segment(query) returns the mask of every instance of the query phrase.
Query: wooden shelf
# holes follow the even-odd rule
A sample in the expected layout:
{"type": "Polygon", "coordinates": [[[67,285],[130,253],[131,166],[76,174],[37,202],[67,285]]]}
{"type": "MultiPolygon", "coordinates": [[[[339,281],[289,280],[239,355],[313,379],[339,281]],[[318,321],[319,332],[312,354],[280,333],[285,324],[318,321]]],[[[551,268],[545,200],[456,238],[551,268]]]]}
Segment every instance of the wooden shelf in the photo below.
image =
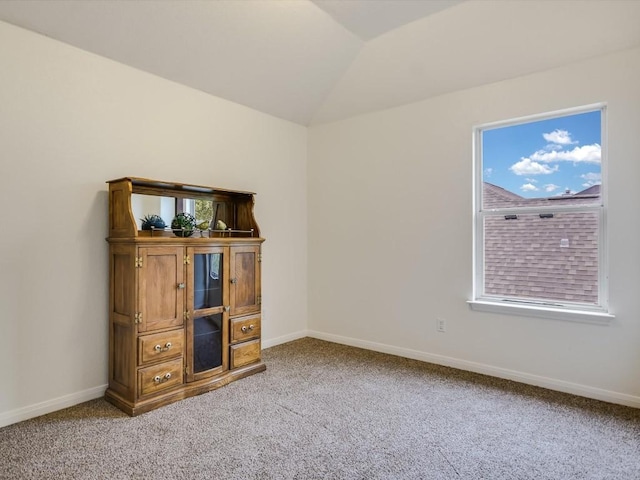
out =
{"type": "Polygon", "coordinates": [[[223,237],[260,237],[260,230],[253,213],[255,198],[255,193],[221,188],[161,181],[135,177],[125,177],[108,181],[109,187],[109,238],[160,236],[167,234],[172,235],[171,228],[167,227],[164,231],[160,232],[145,230],[139,230],[132,209],[132,194],[138,194],[172,198],[176,200],[175,207],[176,212],[182,211],[178,202],[187,199],[211,201],[218,216],[214,221],[221,219],[229,228],[225,230],[204,230],[210,238],[223,237]]]}

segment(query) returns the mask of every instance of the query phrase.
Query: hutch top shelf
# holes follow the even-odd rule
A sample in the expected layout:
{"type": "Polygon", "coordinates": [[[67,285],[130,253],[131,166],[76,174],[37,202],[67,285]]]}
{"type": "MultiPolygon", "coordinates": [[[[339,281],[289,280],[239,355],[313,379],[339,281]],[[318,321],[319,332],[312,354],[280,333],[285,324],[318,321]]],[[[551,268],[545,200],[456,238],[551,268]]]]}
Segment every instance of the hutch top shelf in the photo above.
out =
{"type": "Polygon", "coordinates": [[[237,236],[260,237],[260,231],[253,213],[255,193],[251,192],[224,189],[207,186],[155,180],[137,177],[125,177],[108,181],[109,187],[109,238],[125,238],[155,236],[174,237],[172,230],[149,231],[140,229],[136,219],[148,214],[159,214],[168,226],[176,213],[183,212],[194,213],[194,205],[198,202],[210,203],[207,208],[210,218],[201,218],[197,220],[209,222],[212,228],[204,230],[208,236],[228,237],[237,236]],[[223,221],[228,227],[224,230],[213,230],[218,220],[223,221]]]}

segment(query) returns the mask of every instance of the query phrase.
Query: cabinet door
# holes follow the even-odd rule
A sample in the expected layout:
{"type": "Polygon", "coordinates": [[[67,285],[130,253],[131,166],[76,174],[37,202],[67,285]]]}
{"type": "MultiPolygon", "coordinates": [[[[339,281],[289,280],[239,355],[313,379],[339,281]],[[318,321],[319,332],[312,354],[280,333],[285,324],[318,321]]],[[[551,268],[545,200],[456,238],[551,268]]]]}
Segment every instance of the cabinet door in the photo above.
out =
{"type": "Polygon", "coordinates": [[[228,369],[228,339],[229,291],[226,280],[229,272],[228,247],[206,247],[187,247],[187,358],[186,362],[187,381],[193,381],[219,374],[228,369]]]}
{"type": "Polygon", "coordinates": [[[260,268],[260,245],[250,245],[248,246],[234,246],[230,247],[230,312],[231,316],[243,315],[260,311],[261,299],[260,268]]]}
{"type": "Polygon", "coordinates": [[[138,274],[139,288],[139,312],[141,316],[138,331],[143,332],[181,326],[184,321],[184,247],[139,247],[139,254],[141,262],[138,274]]]}

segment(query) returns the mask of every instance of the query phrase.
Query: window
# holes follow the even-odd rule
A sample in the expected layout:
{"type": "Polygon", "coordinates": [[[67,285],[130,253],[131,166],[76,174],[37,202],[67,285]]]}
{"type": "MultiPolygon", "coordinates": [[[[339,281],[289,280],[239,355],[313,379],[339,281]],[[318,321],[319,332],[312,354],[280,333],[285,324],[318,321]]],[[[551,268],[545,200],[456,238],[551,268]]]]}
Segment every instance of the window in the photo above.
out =
{"type": "Polygon", "coordinates": [[[213,217],[213,203],[211,200],[193,199],[176,199],[177,205],[177,210],[193,215],[199,223],[203,221],[211,221],[213,217]]]}
{"type": "Polygon", "coordinates": [[[475,309],[505,311],[563,318],[588,318],[594,322],[609,317],[607,301],[605,203],[605,151],[604,144],[605,106],[588,107],[477,127],[475,131],[474,278],[474,299],[470,302],[475,309]]]}

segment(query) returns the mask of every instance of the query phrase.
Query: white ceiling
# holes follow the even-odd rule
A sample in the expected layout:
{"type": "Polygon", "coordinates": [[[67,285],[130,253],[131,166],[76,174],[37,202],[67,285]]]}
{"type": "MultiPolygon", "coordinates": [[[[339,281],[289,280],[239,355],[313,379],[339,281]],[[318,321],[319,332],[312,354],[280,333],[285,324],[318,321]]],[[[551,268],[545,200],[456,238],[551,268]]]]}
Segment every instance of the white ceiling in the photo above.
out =
{"type": "Polygon", "coordinates": [[[493,82],[640,45],[640,0],[217,0],[30,0],[1,0],[0,19],[128,65],[302,125],[320,123],[421,100],[436,95],[493,82]]]}
{"type": "Polygon", "coordinates": [[[391,30],[464,1],[465,0],[311,0],[339,23],[365,41],[369,40],[391,30]]]}

